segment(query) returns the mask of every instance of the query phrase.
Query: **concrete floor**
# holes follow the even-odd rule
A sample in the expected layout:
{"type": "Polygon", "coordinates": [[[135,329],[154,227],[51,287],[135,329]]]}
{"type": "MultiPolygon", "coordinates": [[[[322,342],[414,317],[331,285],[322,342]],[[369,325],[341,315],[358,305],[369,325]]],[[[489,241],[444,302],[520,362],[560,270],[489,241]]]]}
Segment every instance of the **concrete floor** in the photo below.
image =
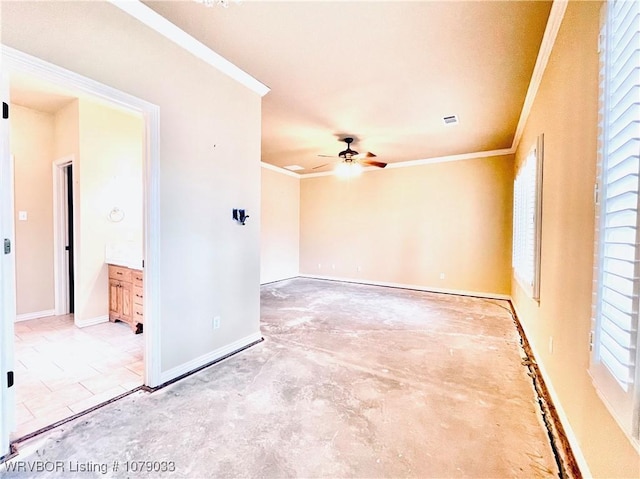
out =
{"type": "MultiPolygon", "coordinates": [[[[38,474],[38,477],[364,477],[557,477],[558,473],[537,409],[533,389],[520,357],[518,336],[505,302],[307,279],[295,279],[262,287],[262,330],[266,341],[227,360],[154,393],[136,393],[18,446],[21,453],[7,465],[34,464],[38,461],[60,461],[64,471],[38,474]],[[126,472],[126,461],[174,461],[174,473],[142,472],[126,472]],[[80,469],[92,471],[84,474],[74,472],[80,469]]],[[[7,464],[0,467],[7,477],[28,477],[34,473],[5,473],[7,464]]]]}

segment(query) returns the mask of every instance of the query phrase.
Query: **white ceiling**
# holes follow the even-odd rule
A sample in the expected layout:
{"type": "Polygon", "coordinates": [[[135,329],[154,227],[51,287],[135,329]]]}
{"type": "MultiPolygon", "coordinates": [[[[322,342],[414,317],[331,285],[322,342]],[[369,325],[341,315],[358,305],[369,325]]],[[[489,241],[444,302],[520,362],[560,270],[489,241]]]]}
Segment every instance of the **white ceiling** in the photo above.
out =
{"type": "Polygon", "coordinates": [[[64,89],[57,87],[31,76],[13,72],[10,77],[10,93],[11,103],[35,110],[51,114],[56,112],[65,106],[77,97],[64,89]]]}
{"type": "MultiPolygon", "coordinates": [[[[188,0],[144,3],[272,89],[263,99],[262,161],[281,167],[296,164],[306,168],[298,173],[319,172],[332,167],[311,169],[329,161],[316,155],[335,155],[346,146],[338,141],[348,135],[356,138],[353,149],[377,153],[378,160],[390,163],[510,148],[551,7],[551,1],[273,1],[233,1],[228,8],[210,7],[188,0]],[[445,126],[441,117],[454,114],[461,120],[457,126],[445,126]]],[[[11,77],[11,101],[24,106],[52,113],[74,99],[66,91],[51,89],[25,77],[11,77]]]]}
{"type": "Polygon", "coordinates": [[[383,162],[396,162],[508,148],[510,149],[552,2],[540,1],[292,1],[245,1],[227,7],[208,7],[192,1],[144,2],[150,7],[271,88],[263,100],[262,160],[278,166],[297,164],[307,168],[300,173],[308,173],[312,167],[326,162],[317,154],[336,154],[345,147],[337,141],[347,136],[356,136],[355,150],[375,152],[383,162]],[[456,126],[444,126],[442,116],[457,114],[461,122],[456,126]]]}

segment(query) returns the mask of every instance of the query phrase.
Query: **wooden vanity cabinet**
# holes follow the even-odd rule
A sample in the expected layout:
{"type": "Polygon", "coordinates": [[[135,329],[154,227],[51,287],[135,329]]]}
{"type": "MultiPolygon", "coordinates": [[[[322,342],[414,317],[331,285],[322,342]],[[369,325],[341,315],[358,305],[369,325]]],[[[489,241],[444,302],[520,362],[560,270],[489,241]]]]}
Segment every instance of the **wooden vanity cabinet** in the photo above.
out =
{"type": "Polygon", "coordinates": [[[144,309],[143,296],[143,271],[113,265],[109,265],[109,318],[110,322],[121,321],[128,323],[134,332],[137,334],[142,332],[143,324],[143,313],[144,309]]]}
{"type": "Polygon", "coordinates": [[[132,311],[132,317],[134,322],[140,325],[141,329],[144,321],[144,304],[143,300],[144,296],[143,279],[143,272],[139,270],[132,270],[132,283],[133,287],[132,292],[132,300],[133,304],[132,311]]]}

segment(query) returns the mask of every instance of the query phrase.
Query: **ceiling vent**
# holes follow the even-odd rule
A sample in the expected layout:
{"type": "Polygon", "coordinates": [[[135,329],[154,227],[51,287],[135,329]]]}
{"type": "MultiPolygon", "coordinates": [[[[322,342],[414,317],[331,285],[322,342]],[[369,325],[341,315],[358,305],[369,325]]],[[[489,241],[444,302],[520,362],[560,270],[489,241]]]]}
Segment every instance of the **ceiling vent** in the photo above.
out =
{"type": "Polygon", "coordinates": [[[305,169],[301,166],[297,165],[289,165],[282,168],[292,171],[297,171],[305,169]]]}
{"type": "Polygon", "coordinates": [[[443,117],[443,121],[445,125],[454,125],[458,124],[459,121],[457,115],[449,115],[451,116],[447,116],[443,117]]]}

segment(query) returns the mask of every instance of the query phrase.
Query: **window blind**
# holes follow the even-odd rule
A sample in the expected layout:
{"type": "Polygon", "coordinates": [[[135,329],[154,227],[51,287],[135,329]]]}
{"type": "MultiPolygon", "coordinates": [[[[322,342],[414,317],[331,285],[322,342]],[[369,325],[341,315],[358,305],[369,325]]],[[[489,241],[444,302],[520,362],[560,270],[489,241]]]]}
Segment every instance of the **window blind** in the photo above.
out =
{"type": "Polygon", "coordinates": [[[613,0],[604,3],[599,46],[600,56],[600,90],[598,168],[596,219],[596,235],[592,345],[593,349],[589,371],[597,391],[604,403],[623,429],[639,448],[640,428],[640,359],[638,326],[640,281],[640,232],[638,216],[639,211],[640,169],[640,1],[613,0]]]}
{"type": "Polygon", "coordinates": [[[640,271],[638,264],[638,211],[640,160],[640,2],[616,1],[610,4],[601,47],[603,57],[601,79],[604,84],[601,89],[601,160],[599,238],[599,278],[596,316],[595,358],[604,364],[621,388],[626,392],[634,382],[638,339],[638,278],[640,271]]]}
{"type": "Polygon", "coordinates": [[[517,173],[514,183],[513,235],[512,263],[516,279],[532,298],[539,299],[539,254],[540,214],[541,138],[537,144],[529,153],[517,173]]]}

